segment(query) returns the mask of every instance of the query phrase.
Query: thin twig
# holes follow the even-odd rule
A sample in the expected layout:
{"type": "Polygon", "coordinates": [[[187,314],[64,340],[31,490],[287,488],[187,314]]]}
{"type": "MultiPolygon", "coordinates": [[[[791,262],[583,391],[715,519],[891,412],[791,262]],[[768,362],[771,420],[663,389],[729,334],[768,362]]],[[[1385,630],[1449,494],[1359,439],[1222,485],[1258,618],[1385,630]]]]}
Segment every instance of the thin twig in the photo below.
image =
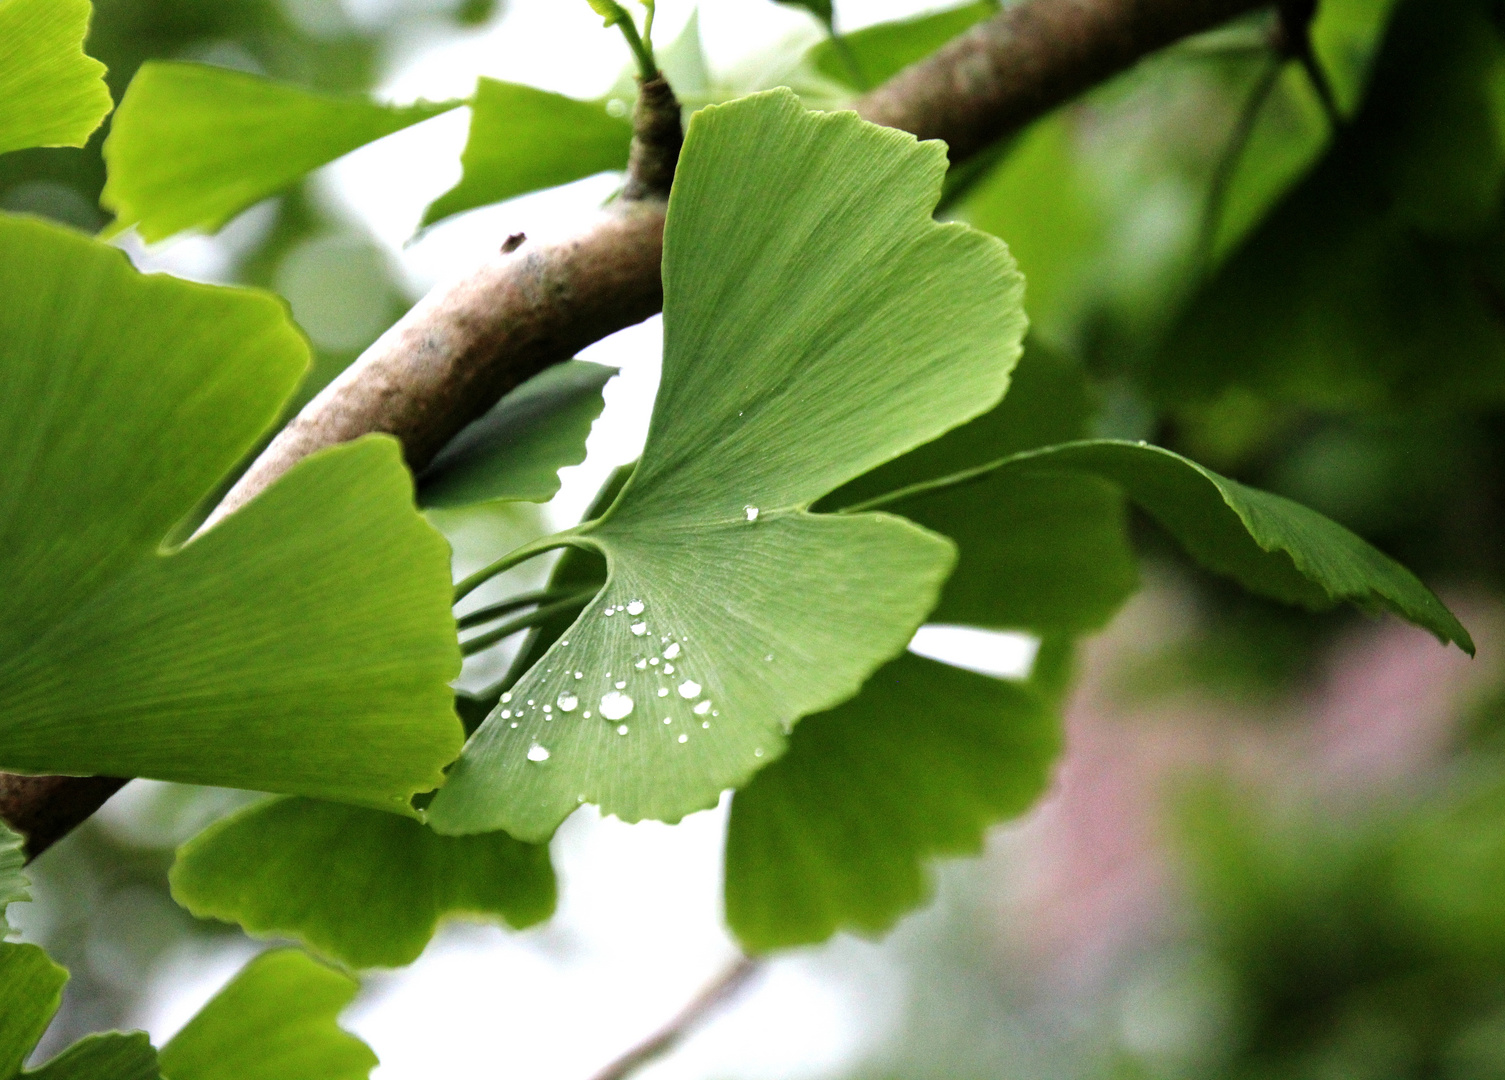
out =
{"type": "Polygon", "coordinates": [[[593,1076],[592,1080],[624,1080],[648,1064],[671,1051],[678,1043],[736,996],[761,969],[761,961],[741,955],[735,962],[708,984],[663,1028],[619,1057],[593,1076]]]}
{"type": "Polygon", "coordinates": [[[1256,126],[1259,116],[1276,85],[1284,68],[1285,58],[1278,53],[1271,53],[1241,108],[1212,176],[1204,205],[1197,246],[1197,265],[1204,273],[1211,269],[1233,179],[1256,126]]]}

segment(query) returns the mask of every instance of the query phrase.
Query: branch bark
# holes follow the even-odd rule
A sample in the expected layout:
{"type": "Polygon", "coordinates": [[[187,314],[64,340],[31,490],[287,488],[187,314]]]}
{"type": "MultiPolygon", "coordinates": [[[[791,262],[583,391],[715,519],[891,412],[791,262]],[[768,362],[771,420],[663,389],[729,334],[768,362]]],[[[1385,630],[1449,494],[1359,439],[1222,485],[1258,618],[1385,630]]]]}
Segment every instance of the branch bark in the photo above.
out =
{"type": "MultiPolygon", "coordinates": [[[[422,469],[446,442],[507,392],[551,364],[569,359],[582,347],[655,314],[662,305],[660,270],[665,203],[680,145],[679,107],[666,83],[657,78],[640,93],[628,179],[622,197],[573,235],[552,244],[509,241],[484,265],[430,293],[312,402],[279,434],[206,522],[205,528],[256,496],[300,460],[320,449],[377,431],[397,436],[414,471],[422,469]]],[[[1023,0],[991,18],[858,100],[854,108],[868,120],[947,142],[957,163],[1159,48],[1267,4],[1254,0],[1023,0]]],[[[33,857],[98,808],[83,793],[103,790],[98,779],[32,778],[21,784],[6,778],[15,794],[0,802],[0,817],[27,835],[33,857]]]]}

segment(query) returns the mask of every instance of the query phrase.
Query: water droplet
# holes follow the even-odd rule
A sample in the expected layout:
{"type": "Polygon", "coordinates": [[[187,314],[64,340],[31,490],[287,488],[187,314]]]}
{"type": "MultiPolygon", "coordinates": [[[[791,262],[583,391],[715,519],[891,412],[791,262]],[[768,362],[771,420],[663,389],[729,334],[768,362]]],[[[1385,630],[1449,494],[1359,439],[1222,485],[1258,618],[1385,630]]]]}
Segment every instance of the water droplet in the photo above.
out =
{"type": "Polygon", "coordinates": [[[675,642],[670,644],[664,649],[663,654],[664,658],[668,660],[672,660],[678,657],[682,648],[679,643],[675,642]]]}
{"type": "Polygon", "coordinates": [[[604,616],[609,617],[614,615],[616,609],[612,607],[608,607],[603,611],[604,616]]]}
{"type": "Polygon", "coordinates": [[[704,715],[710,711],[712,703],[708,698],[701,701],[694,706],[693,711],[696,715],[704,715]]]}
{"type": "Polygon", "coordinates": [[[583,671],[578,670],[574,672],[574,678],[578,680],[583,678],[583,671]]]}
{"type": "Polygon", "coordinates": [[[542,707],[542,711],[546,714],[552,713],[552,707],[550,704],[546,704],[542,707]]]}
{"type": "Polygon", "coordinates": [[[512,715],[512,711],[509,709],[503,709],[500,714],[503,719],[509,719],[512,715]]]}
{"type": "Polygon", "coordinates": [[[627,684],[625,680],[618,680],[614,685],[616,689],[620,690],[625,688],[627,684]]]}
{"type": "Polygon", "coordinates": [[[709,721],[704,721],[701,725],[703,729],[709,729],[710,725],[709,721]]]}
{"type": "Polygon", "coordinates": [[[511,729],[515,729],[519,727],[518,721],[514,721],[509,725],[511,729]]]}
{"type": "Polygon", "coordinates": [[[765,655],[764,660],[766,662],[770,662],[774,659],[773,654],[770,653],[765,655]]]}
{"type": "Polygon", "coordinates": [[[550,751],[546,748],[539,744],[534,743],[527,752],[527,759],[534,762],[542,762],[550,759],[550,751]]]}
{"type": "Polygon", "coordinates": [[[572,712],[578,705],[578,699],[576,695],[568,692],[561,692],[557,698],[558,707],[565,712],[572,712]]]}
{"type": "Polygon", "coordinates": [[[633,699],[627,695],[613,690],[602,697],[600,703],[600,712],[605,719],[612,720],[620,720],[632,712],[634,705],[633,699]]]}
{"type": "Polygon", "coordinates": [[[764,752],[762,748],[755,748],[754,753],[754,757],[760,758],[764,756],[764,752]]]}
{"type": "Polygon", "coordinates": [[[688,699],[692,699],[696,697],[700,694],[702,688],[700,684],[691,680],[686,680],[677,687],[679,695],[683,698],[688,699]]]}
{"type": "Polygon", "coordinates": [[[642,614],[645,609],[644,603],[639,600],[634,600],[628,604],[626,609],[629,614],[635,616],[642,614]]]}
{"type": "MultiPolygon", "coordinates": [[[[568,647],[570,643],[568,640],[562,640],[560,643],[561,647],[568,647]]],[[[551,671],[553,669],[548,669],[551,671]]]]}
{"type": "Polygon", "coordinates": [[[627,116],[629,111],[627,103],[623,100],[619,98],[611,98],[606,102],[605,111],[611,116],[615,118],[623,118],[627,116]]]}
{"type": "Polygon", "coordinates": [[[662,722],[666,725],[672,725],[672,717],[665,716],[662,722]]]}
{"type": "Polygon", "coordinates": [[[592,712],[590,710],[586,710],[582,713],[583,717],[588,719],[592,716],[592,712]]]}
{"type": "Polygon", "coordinates": [[[648,628],[646,622],[638,622],[631,625],[630,630],[636,636],[642,636],[646,633],[648,628]]]}
{"type": "Polygon", "coordinates": [[[655,666],[660,663],[660,659],[658,657],[654,657],[649,660],[650,664],[655,666]]]}
{"type": "Polygon", "coordinates": [[[677,741],[682,744],[686,743],[688,740],[688,734],[680,734],[677,741]]]}
{"type": "Polygon", "coordinates": [[[531,707],[535,705],[534,699],[527,699],[527,705],[531,707]]]}
{"type": "Polygon", "coordinates": [[[666,687],[660,687],[657,692],[657,696],[661,698],[667,697],[669,693],[669,689],[666,687]]]}
{"type": "Polygon", "coordinates": [[[647,659],[639,659],[634,665],[635,669],[640,670],[646,670],[647,664],[647,659]]]}
{"type": "Polygon", "coordinates": [[[663,674],[672,675],[675,671],[674,664],[665,664],[663,668],[663,674]]]}
{"type": "Polygon", "coordinates": [[[744,508],[745,515],[748,522],[754,522],[758,519],[760,512],[758,507],[749,505],[744,508]]]}
{"type": "Polygon", "coordinates": [[[628,725],[622,724],[617,727],[616,731],[619,736],[624,736],[628,734],[630,729],[628,725]]]}
{"type": "Polygon", "coordinates": [[[509,703],[512,699],[512,695],[509,691],[502,694],[501,699],[500,699],[502,703],[509,703]]]}

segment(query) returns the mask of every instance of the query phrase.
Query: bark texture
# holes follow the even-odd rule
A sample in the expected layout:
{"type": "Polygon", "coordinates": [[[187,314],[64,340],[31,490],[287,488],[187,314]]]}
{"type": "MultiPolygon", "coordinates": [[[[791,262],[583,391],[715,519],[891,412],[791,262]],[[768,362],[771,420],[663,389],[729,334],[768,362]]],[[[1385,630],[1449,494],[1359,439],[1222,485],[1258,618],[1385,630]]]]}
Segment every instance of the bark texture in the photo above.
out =
{"type": "MultiPolygon", "coordinates": [[[[642,85],[626,187],[621,198],[573,235],[553,243],[534,243],[513,235],[486,264],[430,293],[312,402],[277,436],[210,517],[205,528],[249,501],[302,459],[320,449],[380,431],[396,436],[414,470],[421,470],[452,437],[510,390],[549,365],[569,359],[584,346],[651,316],[662,307],[660,267],[666,199],[682,139],[680,107],[667,83],[661,77],[642,85]]],[[[1266,4],[1244,0],[1022,0],[856,101],[855,110],[871,121],[948,142],[953,162],[964,159],[1155,50],[1266,4]]],[[[33,857],[91,814],[123,781],[94,778],[29,778],[0,775],[0,817],[27,835],[33,857]]]]}

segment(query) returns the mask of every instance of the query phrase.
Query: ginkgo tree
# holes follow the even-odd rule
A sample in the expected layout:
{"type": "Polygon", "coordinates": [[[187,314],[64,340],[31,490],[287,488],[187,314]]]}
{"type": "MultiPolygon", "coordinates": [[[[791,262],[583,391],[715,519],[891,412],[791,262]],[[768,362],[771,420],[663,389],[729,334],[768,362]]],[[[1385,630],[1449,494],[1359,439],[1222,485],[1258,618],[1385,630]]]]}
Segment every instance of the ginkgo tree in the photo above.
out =
{"type": "MultiPolygon", "coordinates": [[[[838,107],[994,12],[988,3],[839,38],[830,4],[807,6],[834,35],[794,88],[699,86],[680,45],[654,52],[651,15],[591,1],[632,43],[641,91],[589,103],[483,78],[470,99],[397,107],[180,60],[145,64],[113,114],[102,205],[147,241],[220,227],[244,209],[358,147],[463,104],[471,113],[461,181],[427,210],[423,223],[603,171],[627,169],[628,184],[591,236],[662,236],[647,291],[663,290],[664,370],[641,459],[612,479],[585,520],[459,575],[442,531],[449,511],[553,498],[560,468],[580,462],[612,370],[536,349],[518,361],[456,313],[472,279],[424,302],[306,408],[265,453],[285,463],[249,472],[309,365],[309,347],[281,303],[267,294],[139,273],[107,241],[20,215],[0,214],[0,448],[0,768],[14,774],[151,778],[269,793],[186,843],[169,875],[174,897],[192,912],[306,948],[263,953],[160,1051],[139,1035],[95,1035],[27,1074],[85,1077],[364,1077],[375,1058],[334,1023],[356,984],[343,972],[411,963],[449,914],[480,914],[523,927],[549,918],[556,896],[546,842],[583,803],[626,820],[676,821],[734,791],[726,850],[726,922],[749,954],[824,940],[840,929],[878,934],[925,900],[932,857],[978,850],[985,832],[1039,798],[1058,754],[1073,640],[1102,627],[1138,585],[1128,508],[1136,505],[1200,564],[1262,597],[1319,611],[1340,604],[1397,615],[1472,654],[1470,633],[1412,573],[1333,520],[1152,444],[1092,437],[1093,393],[1081,368],[1027,335],[1026,287],[1004,230],[936,220],[966,185],[958,152],[838,107]],[[1004,681],[905,652],[926,621],[1032,633],[1044,643],[1031,679],[1004,681]],[[481,337],[502,374],[456,376],[464,408],[433,405],[390,358],[409,354],[413,370],[479,357],[481,337]],[[479,691],[454,689],[463,656],[518,645],[506,677],[479,691]],[[543,587],[510,594],[494,588],[503,571],[561,550],[543,587]]],[[[85,43],[88,0],[0,0],[0,150],[85,143],[113,107],[85,43]]],[[[34,945],[0,944],[0,1080],[22,1073],[67,976],[34,945]]],[[[502,237],[492,279],[567,307],[586,291],[549,287],[560,250],[502,237]]],[[[7,830],[0,851],[0,904],[24,898],[22,838],[7,830]]],[[[1185,34],[1252,7],[1225,3],[1174,24],[1185,34]]],[[[1345,109],[1361,97],[1362,63],[1341,68],[1345,109]]]]}

